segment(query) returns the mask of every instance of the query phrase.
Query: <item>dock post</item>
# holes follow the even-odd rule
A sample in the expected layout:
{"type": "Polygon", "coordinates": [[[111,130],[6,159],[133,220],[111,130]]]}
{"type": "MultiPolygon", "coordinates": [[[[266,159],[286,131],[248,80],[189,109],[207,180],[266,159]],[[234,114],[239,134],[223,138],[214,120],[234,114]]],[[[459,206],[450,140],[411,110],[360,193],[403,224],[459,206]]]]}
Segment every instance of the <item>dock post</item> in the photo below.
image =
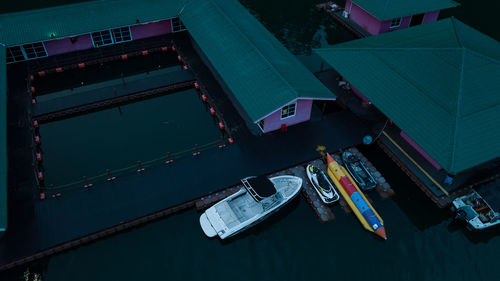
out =
{"type": "Polygon", "coordinates": [[[108,178],[107,179],[108,181],[112,181],[116,179],[116,177],[111,175],[111,173],[110,169],[107,169],[107,174],[108,178]]]}
{"type": "Polygon", "coordinates": [[[171,152],[168,152],[167,155],[167,161],[166,159],[165,164],[169,164],[173,162],[174,160],[171,159],[171,152]]]}
{"type": "Polygon", "coordinates": [[[89,188],[93,186],[93,184],[89,183],[86,176],[83,176],[84,184],[83,188],[84,187],[85,188],[89,188]]]}
{"type": "Polygon", "coordinates": [[[135,171],[140,172],[141,172],[145,170],[145,168],[143,168],[142,163],[141,161],[137,161],[138,163],[138,169],[135,171]]]}

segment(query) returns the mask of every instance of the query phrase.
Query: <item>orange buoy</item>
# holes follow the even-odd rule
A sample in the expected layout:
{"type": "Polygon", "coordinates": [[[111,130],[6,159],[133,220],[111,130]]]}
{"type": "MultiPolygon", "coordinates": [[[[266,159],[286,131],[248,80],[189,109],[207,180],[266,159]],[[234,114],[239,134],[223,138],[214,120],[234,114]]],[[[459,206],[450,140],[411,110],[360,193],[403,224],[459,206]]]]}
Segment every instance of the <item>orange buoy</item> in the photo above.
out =
{"type": "Polygon", "coordinates": [[[229,144],[233,144],[234,142],[233,138],[229,137],[231,138],[228,138],[228,140],[229,144]]]}
{"type": "Polygon", "coordinates": [[[79,69],[82,69],[86,67],[86,64],[84,63],[79,63],[78,66],[79,69]]]}
{"type": "Polygon", "coordinates": [[[30,91],[33,95],[35,92],[35,87],[33,86],[30,87],[30,91]]]}
{"type": "Polygon", "coordinates": [[[177,57],[177,58],[179,62],[182,62],[182,58],[179,54],[177,57]]]}
{"type": "Polygon", "coordinates": [[[34,139],[36,144],[40,144],[41,140],[40,142],[40,138],[37,134],[34,139]]]}
{"type": "Polygon", "coordinates": [[[38,74],[38,76],[42,77],[46,75],[46,72],[44,71],[39,71],[38,74]]]}
{"type": "Polygon", "coordinates": [[[210,107],[210,113],[212,116],[216,114],[214,113],[216,113],[214,108],[212,107],[210,107]]]}
{"type": "Polygon", "coordinates": [[[223,122],[221,121],[220,120],[219,124],[218,124],[220,129],[223,130],[224,128],[225,127],[223,122]]]}
{"type": "Polygon", "coordinates": [[[63,68],[62,67],[58,67],[57,69],[56,67],[56,72],[59,73],[63,72],[63,68]]]}
{"type": "Polygon", "coordinates": [[[44,192],[41,192],[39,196],[40,200],[45,200],[46,197],[44,192]]]}
{"type": "Polygon", "coordinates": [[[36,104],[37,103],[35,98],[32,98],[32,104],[36,104]]]}
{"type": "Polygon", "coordinates": [[[36,159],[39,163],[40,161],[41,163],[42,159],[41,153],[37,152],[36,155],[36,159]]]}
{"type": "Polygon", "coordinates": [[[144,50],[141,52],[143,56],[147,55],[150,53],[146,50],[144,50]]]}
{"type": "Polygon", "coordinates": [[[40,171],[37,173],[37,176],[39,181],[43,181],[44,179],[43,173],[40,171]]]}
{"type": "Polygon", "coordinates": [[[198,83],[199,82],[194,82],[194,86],[196,89],[200,89],[200,87],[198,83]]]}
{"type": "Polygon", "coordinates": [[[33,123],[34,128],[38,128],[39,126],[39,124],[37,120],[34,120],[33,123]]]}
{"type": "Polygon", "coordinates": [[[123,60],[127,60],[128,59],[128,55],[126,54],[122,55],[121,56],[122,61],[123,60]]]}
{"type": "Polygon", "coordinates": [[[174,51],[176,51],[176,47],[174,46],[172,46],[172,51],[176,52],[174,51]]]}
{"type": "Polygon", "coordinates": [[[206,102],[207,100],[207,96],[204,94],[203,93],[201,97],[203,102],[206,102]]]}
{"type": "Polygon", "coordinates": [[[33,81],[34,81],[34,76],[32,73],[30,76],[30,80],[33,81]]]}
{"type": "Polygon", "coordinates": [[[188,66],[186,65],[184,65],[183,68],[184,70],[188,70],[188,66]]]}
{"type": "Polygon", "coordinates": [[[164,46],[165,47],[161,47],[161,50],[164,52],[168,51],[168,47],[164,46]]]}

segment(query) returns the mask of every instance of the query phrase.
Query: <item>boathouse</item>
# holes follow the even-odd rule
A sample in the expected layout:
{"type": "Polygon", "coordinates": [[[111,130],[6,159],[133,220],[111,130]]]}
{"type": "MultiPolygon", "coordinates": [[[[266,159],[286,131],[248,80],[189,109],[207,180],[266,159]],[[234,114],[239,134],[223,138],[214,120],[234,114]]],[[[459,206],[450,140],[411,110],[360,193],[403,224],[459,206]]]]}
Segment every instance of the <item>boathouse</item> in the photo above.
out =
{"type": "Polygon", "coordinates": [[[179,16],[191,35],[199,54],[203,58],[227,93],[253,133],[258,134],[272,131],[309,120],[314,100],[335,100],[334,94],[330,91],[254,17],[237,1],[217,0],[210,1],[190,1],[179,16]]]}
{"type": "Polygon", "coordinates": [[[458,6],[458,3],[451,0],[358,0],[347,0],[346,2],[344,15],[371,34],[374,35],[423,24],[436,21],[441,10],[458,6]]]}
{"type": "Polygon", "coordinates": [[[493,165],[500,155],[500,128],[497,123],[500,118],[500,96],[498,92],[500,85],[500,43],[468,26],[456,19],[452,18],[407,29],[343,43],[330,48],[314,50],[333,68],[397,126],[386,129],[381,138],[408,170],[420,185],[427,185],[438,200],[449,203],[450,195],[462,185],[473,184],[479,180],[474,176],[479,174],[483,176],[498,172],[498,161],[493,165]]]}

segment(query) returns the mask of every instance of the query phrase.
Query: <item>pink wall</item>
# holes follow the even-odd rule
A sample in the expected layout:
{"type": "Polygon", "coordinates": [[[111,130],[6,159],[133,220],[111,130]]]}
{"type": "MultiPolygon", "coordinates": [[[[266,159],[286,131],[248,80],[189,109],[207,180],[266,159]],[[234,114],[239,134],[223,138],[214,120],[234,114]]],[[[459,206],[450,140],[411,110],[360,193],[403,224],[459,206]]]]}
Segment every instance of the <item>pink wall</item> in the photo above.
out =
{"type": "Polygon", "coordinates": [[[355,22],[364,29],[373,35],[379,34],[381,23],[380,21],[357,5],[351,2],[351,0],[346,0],[345,10],[350,14],[349,18],[355,22]]]}
{"type": "Polygon", "coordinates": [[[66,38],[57,40],[45,41],[44,43],[48,56],[54,55],[71,52],[75,51],[88,49],[93,46],[92,41],[90,34],[83,35],[72,37],[76,39],[73,44],[70,38],[66,38]]]}
{"type": "MultiPolygon", "coordinates": [[[[391,28],[390,27],[392,20],[389,20],[381,22],[376,18],[358,6],[350,0],[346,0],[345,10],[350,13],[349,18],[355,22],[362,27],[371,34],[374,35],[387,32],[405,28],[409,27],[411,20],[412,16],[407,16],[402,18],[401,25],[397,27],[391,28]]],[[[439,10],[425,13],[422,24],[437,21],[439,14],[439,10]]]]}
{"type": "Polygon", "coordinates": [[[264,119],[264,133],[280,129],[282,124],[289,126],[309,120],[310,118],[312,106],[312,100],[297,100],[296,112],[295,116],[291,117],[281,120],[281,108],[270,115],[264,119]]]}
{"type": "Polygon", "coordinates": [[[437,21],[437,20],[439,16],[440,10],[436,10],[438,11],[434,11],[426,13],[423,20],[422,24],[433,22],[437,21]]]}
{"type": "Polygon", "coordinates": [[[411,16],[407,16],[402,18],[400,26],[391,28],[390,26],[392,22],[392,20],[383,21],[380,26],[379,34],[400,29],[403,29],[409,27],[411,20],[412,17],[411,16]]]}
{"type": "Polygon", "coordinates": [[[135,25],[130,27],[131,29],[132,38],[135,40],[140,39],[171,33],[171,20],[162,20],[164,21],[154,22],[152,23],[135,25]]]}
{"type": "Polygon", "coordinates": [[[431,164],[438,170],[441,170],[442,167],[434,160],[417,144],[407,135],[406,135],[402,130],[400,134],[403,139],[404,139],[416,150],[431,164]]]}

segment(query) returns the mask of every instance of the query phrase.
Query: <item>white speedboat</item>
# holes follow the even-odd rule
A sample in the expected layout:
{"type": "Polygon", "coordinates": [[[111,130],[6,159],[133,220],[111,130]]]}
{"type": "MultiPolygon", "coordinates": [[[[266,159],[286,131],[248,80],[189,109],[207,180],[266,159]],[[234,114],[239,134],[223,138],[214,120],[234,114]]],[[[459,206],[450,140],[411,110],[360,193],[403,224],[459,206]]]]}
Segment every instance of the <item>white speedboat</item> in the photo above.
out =
{"type": "Polygon", "coordinates": [[[468,228],[475,230],[479,230],[487,228],[496,225],[500,223],[500,213],[496,212],[484,199],[479,193],[473,190],[472,193],[462,196],[457,198],[452,202],[453,208],[456,212],[456,219],[464,221],[468,224],[468,228]]]}
{"type": "Polygon", "coordinates": [[[255,177],[249,177],[242,180],[244,187],[234,194],[224,199],[208,209],[200,216],[200,220],[201,228],[208,237],[213,237],[217,235],[222,239],[235,235],[265,219],[265,218],[278,210],[298,194],[302,185],[302,179],[297,176],[276,176],[269,179],[263,176],[255,177]]]}
{"type": "Polygon", "coordinates": [[[330,204],[335,202],[339,200],[339,195],[323,171],[319,168],[313,165],[308,165],[306,168],[306,172],[309,179],[311,183],[321,199],[325,204],[330,204]]]}

